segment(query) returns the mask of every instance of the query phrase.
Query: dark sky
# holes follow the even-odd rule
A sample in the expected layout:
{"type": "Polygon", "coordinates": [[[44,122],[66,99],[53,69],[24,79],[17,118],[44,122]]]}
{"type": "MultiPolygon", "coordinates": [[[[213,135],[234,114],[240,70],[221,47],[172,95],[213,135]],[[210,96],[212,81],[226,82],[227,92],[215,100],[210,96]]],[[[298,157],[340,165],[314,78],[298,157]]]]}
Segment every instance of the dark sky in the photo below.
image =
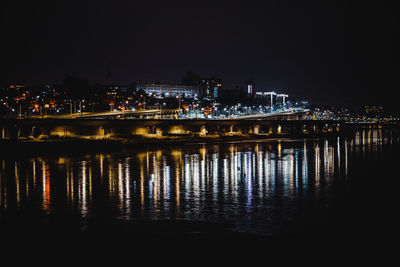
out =
{"type": "Polygon", "coordinates": [[[125,85],[137,80],[168,82],[179,82],[186,71],[196,72],[205,77],[215,74],[224,80],[225,86],[232,87],[243,84],[248,77],[254,79],[258,89],[265,90],[275,89],[314,103],[338,105],[380,104],[394,108],[399,100],[392,95],[400,88],[397,76],[399,72],[397,44],[394,39],[399,35],[399,22],[393,2],[379,1],[369,5],[366,1],[256,1],[84,1],[1,1],[0,26],[1,34],[0,83],[5,86],[10,82],[21,82],[27,84],[59,83],[69,74],[88,79],[90,83],[107,81],[107,67],[110,62],[114,81],[125,85]]]}

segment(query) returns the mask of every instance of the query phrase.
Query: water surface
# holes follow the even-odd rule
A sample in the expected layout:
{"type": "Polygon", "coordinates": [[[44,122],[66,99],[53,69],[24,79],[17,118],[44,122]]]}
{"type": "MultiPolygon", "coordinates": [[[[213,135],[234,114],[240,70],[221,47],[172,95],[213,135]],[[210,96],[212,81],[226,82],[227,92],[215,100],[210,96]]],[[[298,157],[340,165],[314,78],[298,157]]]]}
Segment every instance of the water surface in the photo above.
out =
{"type": "Polygon", "coordinates": [[[244,143],[196,144],[157,149],[141,149],[109,153],[91,153],[82,151],[72,155],[66,155],[61,152],[47,155],[25,156],[23,152],[17,157],[9,158],[4,153],[0,157],[0,221],[3,232],[12,223],[27,227],[31,225],[60,226],[65,230],[83,232],[106,224],[105,228],[137,222],[196,222],[228,225],[229,231],[260,235],[305,234],[315,227],[323,228],[329,224],[329,208],[336,205],[338,199],[347,199],[352,192],[349,188],[352,183],[362,188],[362,182],[352,177],[370,163],[384,159],[399,149],[399,137],[388,138],[381,130],[368,130],[357,134],[354,139],[335,138],[331,139],[254,142],[244,143]]]}

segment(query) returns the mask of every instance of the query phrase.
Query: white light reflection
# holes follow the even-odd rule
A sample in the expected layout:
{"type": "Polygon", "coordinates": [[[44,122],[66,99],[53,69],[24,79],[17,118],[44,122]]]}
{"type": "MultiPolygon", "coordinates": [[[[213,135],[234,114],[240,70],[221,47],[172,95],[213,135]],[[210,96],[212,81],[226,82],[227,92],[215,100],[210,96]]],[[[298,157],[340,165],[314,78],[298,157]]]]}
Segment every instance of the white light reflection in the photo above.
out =
{"type": "Polygon", "coordinates": [[[88,206],[87,181],[87,162],[82,160],[81,164],[81,168],[79,185],[78,190],[78,200],[80,205],[81,215],[85,218],[88,214],[88,206]]]}
{"type": "Polygon", "coordinates": [[[51,212],[52,206],[50,192],[54,194],[60,189],[51,185],[61,184],[66,196],[66,203],[85,218],[90,214],[95,190],[102,186],[110,202],[118,213],[119,218],[130,219],[135,216],[147,216],[177,218],[194,218],[198,219],[202,216],[224,216],[244,212],[250,214],[256,207],[282,199],[296,199],[308,193],[322,195],[337,177],[344,174],[347,178],[349,172],[350,162],[364,153],[359,146],[355,148],[355,143],[364,143],[363,147],[373,145],[366,151],[368,156],[376,149],[378,154],[382,146],[378,144],[383,138],[381,130],[368,130],[363,134],[360,130],[359,137],[353,141],[339,138],[326,140],[293,142],[293,146],[287,141],[251,144],[229,144],[229,146],[208,146],[188,147],[139,152],[134,156],[129,157],[124,154],[87,156],[84,160],[71,158],[67,158],[64,165],[54,167],[52,161],[31,158],[26,164],[21,161],[1,161],[0,182],[0,204],[3,210],[8,207],[22,206],[27,199],[31,200],[35,196],[41,196],[39,203],[46,212],[51,212]],[[65,183],[54,182],[50,177],[55,168],[58,180],[60,169],[65,172],[65,183]],[[210,214],[204,215],[204,208],[211,208],[210,214]],[[230,210],[224,214],[225,208],[230,210]],[[34,191],[37,182],[37,192],[34,191]],[[12,192],[7,199],[7,193],[12,192]]]}
{"type": "Polygon", "coordinates": [[[346,140],[344,141],[345,157],[345,178],[347,178],[348,174],[348,141],[346,140]]]}
{"type": "MultiPolygon", "coordinates": [[[[263,194],[264,190],[263,189],[264,185],[263,176],[264,172],[263,167],[263,151],[261,151],[258,149],[257,150],[257,171],[257,176],[259,188],[258,187],[259,198],[261,198],[263,194]]],[[[257,144],[257,149],[258,147],[258,145],[257,144]]]]}
{"type": "Polygon", "coordinates": [[[302,182],[303,188],[307,188],[308,180],[308,164],[307,149],[307,145],[306,141],[304,141],[303,148],[302,166],[302,182]]]}
{"type": "Polygon", "coordinates": [[[314,164],[315,172],[315,186],[317,192],[320,186],[320,151],[319,144],[318,146],[317,142],[314,148],[315,154],[314,164]]]}
{"type": "Polygon", "coordinates": [[[340,147],[341,149],[340,141],[340,137],[337,137],[337,142],[336,146],[337,150],[337,162],[338,172],[340,175],[341,171],[340,173],[341,169],[341,156],[340,147]]]}
{"type": "Polygon", "coordinates": [[[42,206],[43,210],[47,213],[50,213],[50,205],[51,201],[50,194],[50,176],[49,167],[43,160],[42,163],[42,206]]]}
{"type": "Polygon", "coordinates": [[[16,189],[16,203],[18,209],[20,206],[21,197],[20,180],[19,173],[18,164],[16,161],[14,164],[14,173],[16,189]]]}

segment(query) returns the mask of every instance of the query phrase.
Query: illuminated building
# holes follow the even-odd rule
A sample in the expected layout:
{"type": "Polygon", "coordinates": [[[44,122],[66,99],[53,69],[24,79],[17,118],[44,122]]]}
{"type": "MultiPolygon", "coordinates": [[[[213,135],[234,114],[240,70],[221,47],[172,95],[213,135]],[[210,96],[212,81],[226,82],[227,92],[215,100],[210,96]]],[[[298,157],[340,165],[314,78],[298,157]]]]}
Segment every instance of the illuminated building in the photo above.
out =
{"type": "Polygon", "coordinates": [[[255,82],[253,80],[249,79],[245,82],[245,92],[246,90],[245,95],[249,98],[256,98],[256,93],[255,82]]]}
{"type": "Polygon", "coordinates": [[[218,79],[203,79],[199,81],[200,90],[201,92],[203,97],[206,98],[214,99],[218,98],[220,92],[222,88],[222,80],[218,79]]]}
{"type": "Polygon", "coordinates": [[[169,97],[180,96],[190,98],[195,98],[199,96],[199,87],[195,85],[168,84],[152,83],[137,83],[136,89],[137,91],[142,90],[147,94],[150,95],[154,95],[160,97],[169,97]]]}

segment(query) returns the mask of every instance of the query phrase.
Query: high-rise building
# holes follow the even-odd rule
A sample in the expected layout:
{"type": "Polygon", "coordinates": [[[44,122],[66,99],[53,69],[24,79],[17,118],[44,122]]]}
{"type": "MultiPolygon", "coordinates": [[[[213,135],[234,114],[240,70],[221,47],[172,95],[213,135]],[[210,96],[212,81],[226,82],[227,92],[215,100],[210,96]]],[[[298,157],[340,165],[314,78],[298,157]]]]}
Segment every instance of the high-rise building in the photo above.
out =
{"type": "Polygon", "coordinates": [[[219,97],[219,94],[222,88],[222,84],[223,84],[221,79],[212,78],[210,79],[202,79],[199,81],[199,85],[202,96],[205,98],[215,99],[219,97]]]}
{"type": "Polygon", "coordinates": [[[245,93],[248,98],[254,98],[255,100],[256,96],[256,89],[255,82],[251,79],[247,79],[249,80],[246,80],[245,84],[245,88],[246,92],[245,93]]]}

